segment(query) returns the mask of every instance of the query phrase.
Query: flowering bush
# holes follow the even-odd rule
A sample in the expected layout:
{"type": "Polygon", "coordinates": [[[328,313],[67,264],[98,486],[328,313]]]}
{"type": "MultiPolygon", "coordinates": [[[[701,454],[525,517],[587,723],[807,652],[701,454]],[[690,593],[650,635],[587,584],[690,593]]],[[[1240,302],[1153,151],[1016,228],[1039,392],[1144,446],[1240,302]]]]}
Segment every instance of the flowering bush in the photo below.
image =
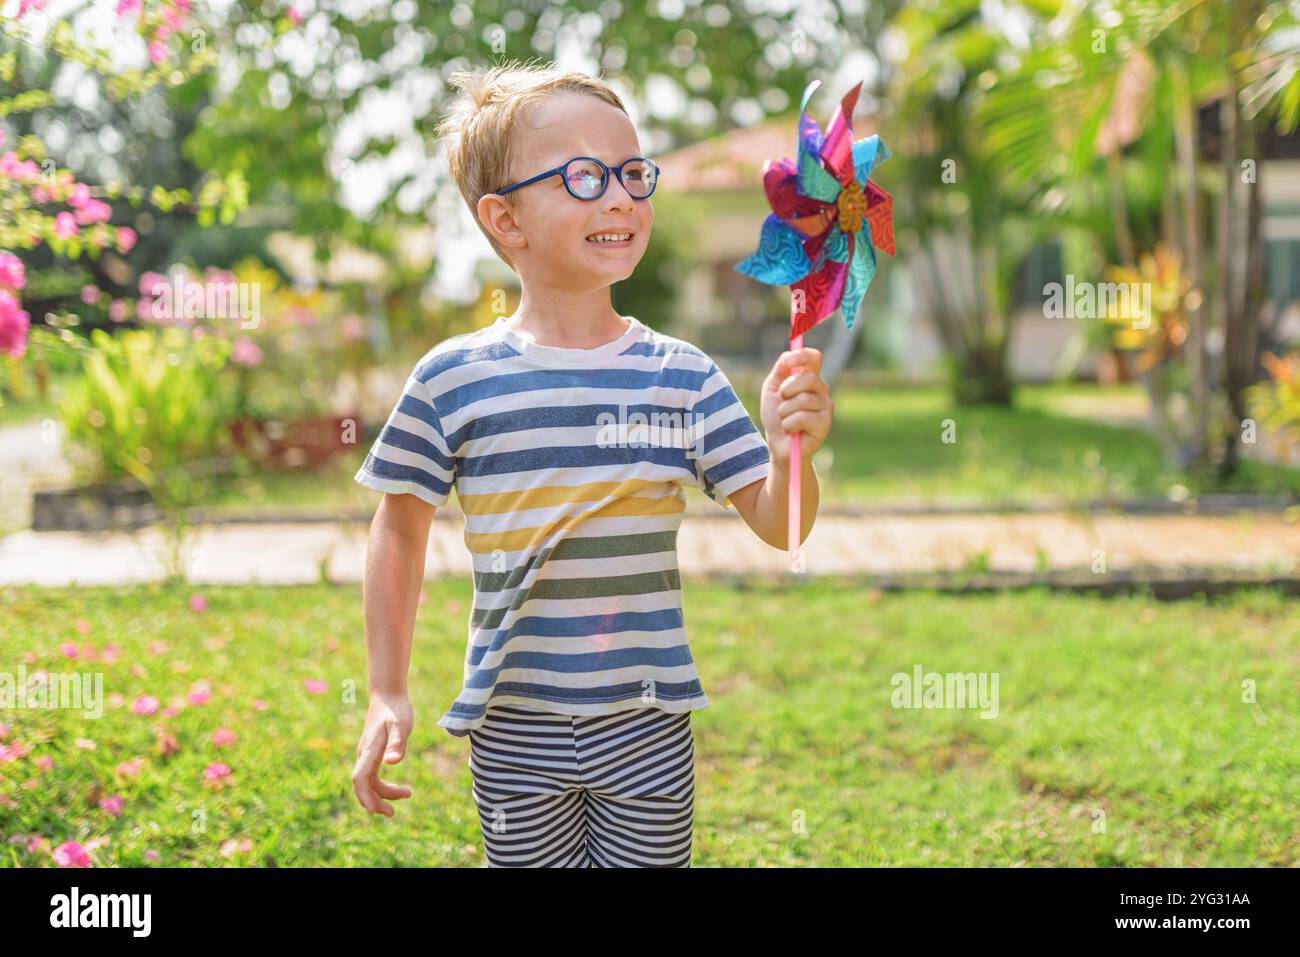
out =
{"type": "Polygon", "coordinates": [[[217,455],[228,447],[229,400],[218,375],[229,359],[229,342],[217,336],[193,337],[193,331],[173,328],[124,331],[115,336],[94,329],[85,348],[84,377],[72,386],[58,407],[82,477],[96,483],[132,477],[161,497],[184,498],[168,494],[172,483],[184,481],[181,465],[217,455]]]}
{"type": "MultiPolygon", "coordinates": [[[[165,214],[181,203],[194,204],[201,222],[211,222],[217,216],[228,223],[246,199],[246,185],[239,175],[209,178],[195,199],[187,190],[110,184],[98,187],[80,181],[71,170],[60,168],[40,137],[28,134],[9,144],[0,128],[0,354],[8,357],[7,365],[24,356],[32,322],[20,299],[25,280],[24,266],[16,253],[46,245],[53,254],[73,261],[85,255],[93,260],[108,249],[124,256],[136,246],[137,234],[128,226],[111,224],[114,201],[122,200],[137,208],[146,201],[165,214]]],[[[207,49],[202,29],[191,29],[188,38],[181,31],[190,27],[191,0],[117,0],[115,12],[125,26],[140,36],[147,48],[150,66],[111,74],[112,57],[103,49],[87,47],[68,20],[78,11],[64,7],[57,19],[29,16],[34,12],[49,13],[46,0],[20,0],[12,16],[0,18],[0,30],[7,41],[47,51],[86,74],[104,76],[103,91],[115,100],[137,95],[161,83],[175,85],[215,64],[215,52],[207,49]]],[[[5,91],[14,84],[19,62],[14,51],[0,52],[0,118],[34,112],[55,104],[54,93],[45,89],[27,89],[9,96],[5,91]]],[[[116,301],[110,309],[110,317],[123,311],[116,301]]]]}
{"type": "Polygon", "coordinates": [[[1292,352],[1283,358],[1267,352],[1261,360],[1270,374],[1270,381],[1261,382],[1247,388],[1245,394],[1252,413],[1258,422],[1276,431],[1279,455],[1288,462],[1291,451],[1300,445],[1300,352],[1292,352]]]}

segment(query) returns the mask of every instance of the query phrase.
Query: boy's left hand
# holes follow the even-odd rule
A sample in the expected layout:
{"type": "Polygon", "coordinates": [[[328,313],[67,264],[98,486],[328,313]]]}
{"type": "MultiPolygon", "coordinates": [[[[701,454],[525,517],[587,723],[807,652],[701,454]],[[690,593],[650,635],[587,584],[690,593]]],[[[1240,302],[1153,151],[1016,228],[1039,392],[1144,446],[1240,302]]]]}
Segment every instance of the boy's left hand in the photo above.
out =
{"type": "Polygon", "coordinates": [[[788,466],[790,458],[790,435],[795,432],[802,432],[801,455],[807,461],[823,445],[829,432],[834,406],[828,386],[821,376],[822,353],[817,349],[805,347],[798,350],[783,352],[762,385],[760,413],[768,445],[774,464],[788,466]],[[791,377],[792,370],[801,366],[803,371],[791,377]]]}

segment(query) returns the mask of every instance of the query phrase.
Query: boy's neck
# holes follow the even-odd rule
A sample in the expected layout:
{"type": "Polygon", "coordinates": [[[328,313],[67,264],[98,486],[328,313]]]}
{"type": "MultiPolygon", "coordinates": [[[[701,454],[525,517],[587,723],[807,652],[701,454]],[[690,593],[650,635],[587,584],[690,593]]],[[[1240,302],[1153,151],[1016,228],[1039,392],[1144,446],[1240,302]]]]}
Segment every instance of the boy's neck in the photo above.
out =
{"type": "Polygon", "coordinates": [[[577,295],[557,290],[541,294],[525,289],[515,313],[506,323],[509,328],[541,346],[581,349],[597,348],[620,337],[629,328],[629,323],[612,307],[609,286],[588,295],[577,295]]]}

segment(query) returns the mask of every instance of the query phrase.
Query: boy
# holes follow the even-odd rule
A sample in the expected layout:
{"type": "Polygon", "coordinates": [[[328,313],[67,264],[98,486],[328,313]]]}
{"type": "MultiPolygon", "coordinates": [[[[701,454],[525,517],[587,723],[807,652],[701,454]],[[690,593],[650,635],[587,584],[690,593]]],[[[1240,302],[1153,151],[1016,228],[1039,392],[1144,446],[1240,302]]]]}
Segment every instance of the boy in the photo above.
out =
{"type": "Polygon", "coordinates": [[[782,354],[762,386],[760,436],[725,376],[702,351],[614,311],[609,287],[631,275],[649,240],[658,169],[641,155],[636,132],[619,98],[600,79],[513,64],[452,78],[463,97],[440,131],[451,138],[450,172],[491,245],[520,276],[522,297],[514,315],[437,345],[416,364],[401,398],[355,479],[384,494],[370,530],[364,589],[370,701],[352,778],[358,799],[370,813],[394,814],[386,800],[410,797],[411,789],[379,780],[379,767],[403,758],[414,720],[405,682],[430,520],[456,486],[476,586],[460,695],[436,724],[470,740],[470,767],[489,866],[690,867],[694,767],[690,712],[708,705],[686,640],[675,545],[689,483],[726,508],[732,504],[763,542],[786,548],[790,434],[803,432],[802,541],[815,521],[820,491],[810,460],[827,436],[833,407],[814,348],[782,354]],[[651,429],[636,428],[635,414],[650,418],[651,429]]]}

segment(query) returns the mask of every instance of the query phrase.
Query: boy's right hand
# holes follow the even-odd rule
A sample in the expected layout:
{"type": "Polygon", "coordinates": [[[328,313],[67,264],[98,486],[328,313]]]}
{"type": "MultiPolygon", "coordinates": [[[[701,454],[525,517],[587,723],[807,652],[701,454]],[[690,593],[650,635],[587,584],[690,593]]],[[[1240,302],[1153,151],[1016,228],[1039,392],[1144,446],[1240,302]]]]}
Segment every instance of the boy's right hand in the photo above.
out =
{"type": "Polygon", "coordinates": [[[392,800],[410,797],[412,792],[408,786],[392,784],[381,780],[379,774],[381,762],[392,764],[401,760],[413,725],[413,713],[409,697],[403,694],[372,694],[364,727],[357,749],[357,759],[352,778],[354,790],[361,805],[369,812],[393,816],[396,811],[383,798],[392,800]]]}

